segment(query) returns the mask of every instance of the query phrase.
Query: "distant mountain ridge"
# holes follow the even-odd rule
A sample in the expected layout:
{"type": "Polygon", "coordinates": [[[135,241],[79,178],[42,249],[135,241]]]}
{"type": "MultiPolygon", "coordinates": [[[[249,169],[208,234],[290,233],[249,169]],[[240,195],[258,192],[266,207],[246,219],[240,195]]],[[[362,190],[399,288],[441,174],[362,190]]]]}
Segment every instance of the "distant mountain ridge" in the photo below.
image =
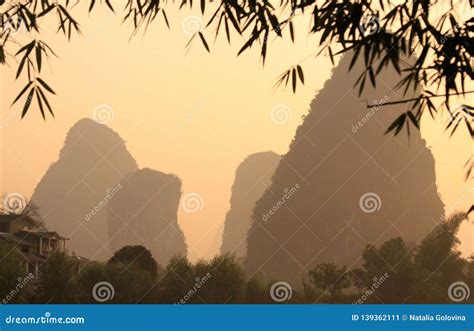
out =
{"type": "Polygon", "coordinates": [[[273,152],[269,151],[250,155],[237,167],[234,183],[232,187],[232,192],[230,204],[230,209],[226,216],[223,234],[223,240],[221,248],[221,254],[234,253],[237,257],[242,258],[246,256],[247,252],[247,234],[251,226],[251,219],[256,200],[260,199],[264,191],[271,183],[271,179],[280,160],[281,156],[273,152]]]}
{"type": "Polygon", "coordinates": [[[117,133],[108,127],[89,119],[81,119],[68,132],[58,160],[52,164],[38,184],[31,199],[39,208],[39,212],[46,226],[57,231],[70,239],[67,245],[68,249],[88,258],[103,260],[112,255],[107,246],[108,239],[106,209],[100,203],[105,200],[109,190],[117,186],[126,174],[137,169],[137,163],[128,151],[124,142],[117,133]]]}
{"type": "Polygon", "coordinates": [[[166,265],[171,257],[175,255],[186,256],[187,248],[184,235],[178,223],[177,214],[181,193],[181,181],[177,176],[145,168],[136,171],[126,176],[120,184],[122,188],[111,201],[108,207],[108,224],[111,250],[115,251],[126,245],[143,245],[152,252],[154,258],[162,265],[166,265]]]}
{"type": "Polygon", "coordinates": [[[297,131],[288,153],[282,159],[277,168],[271,185],[256,204],[252,219],[252,228],[249,233],[246,267],[250,273],[262,273],[271,279],[286,281],[299,285],[309,269],[318,263],[327,262],[350,266],[360,264],[362,250],[366,244],[380,244],[393,237],[400,236],[407,241],[417,242],[441,220],[445,208],[437,192],[434,159],[419,131],[412,127],[410,141],[403,132],[397,137],[385,134],[385,130],[399,115],[407,110],[404,104],[379,107],[387,102],[411,97],[410,92],[405,96],[392,88],[401,78],[393,69],[384,69],[378,74],[377,87],[373,89],[367,81],[363,95],[358,98],[358,92],[353,86],[364,67],[359,63],[348,73],[351,56],[344,56],[332,76],[312,102],[310,111],[297,131]],[[300,186],[286,200],[284,190],[300,186]],[[367,103],[380,105],[371,109],[367,108],[367,103]]]}
{"type": "Polygon", "coordinates": [[[177,222],[176,214],[181,192],[181,180],[177,177],[149,169],[138,170],[138,165],[127,149],[124,141],[115,131],[90,119],[81,119],[69,130],[57,161],[52,164],[38,184],[31,199],[39,208],[39,212],[46,226],[69,238],[67,249],[87,258],[95,260],[108,260],[116,250],[127,244],[142,244],[152,251],[159,262],[164,263],[174,254],[186,255],[186,246],[183,234],[177,222]],[[156,196],[157,201],[151,200],[145,205],[140,202],[147,201],[147,193],[156,196]],[[131,240],[131,233],[140,234],[141,241],[131,240]],[[124,219],[131,222],[126,227],[122,227],[124,219]],[[136,212],[139,217],[133,218],[131,212],[136,212]],[[119,229],[124,231],[120,236],[119,229]],[[150,209],[152,213],[146,214],[150,209]]]}

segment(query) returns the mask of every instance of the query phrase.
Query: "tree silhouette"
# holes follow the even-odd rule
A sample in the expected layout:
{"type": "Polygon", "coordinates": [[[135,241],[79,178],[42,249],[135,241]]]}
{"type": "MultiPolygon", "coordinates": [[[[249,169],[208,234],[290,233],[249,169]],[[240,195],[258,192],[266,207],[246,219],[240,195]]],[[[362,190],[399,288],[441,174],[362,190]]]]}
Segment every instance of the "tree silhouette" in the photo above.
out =
{"type": "Polygon", "coordinates": [[[199,291],[199,297],[195,297],[199,299],[194,302],[198,303],[220,304],[229,303],[242,303],[244,298],[245,286],[245,273],[241,265],[236,261],[236,257],[232,255],[227,254],[216,257],[209,262],[201,261],[194,266],[194,271],[195,281],[204,283],[199,291]],[[206,276],[206,283],[201,282],[206,276]]]}
{"type": "MultiPolygon", "coordinates": [[[[98,303],[93,293],[94,286],[105,281],[113,288],[113,294],[106,303],[165,303],[169,304],[256,303],[276,303],[271,298],[271,288],[274,281],[265,278],[261,275],[253,275],[248,279],[243,268],[232,255],[222,255],[209,260],[202,260],[192,264],[184,257],[173,257],[164,270],[155,277],[147,270],[138,264],[122,264],[118,262],[90,262],[79,268],[63,254],[55,253],[41,267],[41,276],[36,291],[23,290],[8,303],[13,303],[25,301],[39,303],[98,303]]],[[[292,299],[283,303],[453,303],[448,294],[450,285],[461,281],[471,290],[474,286],[474,255],[467,259],[462,258],[457,250],[456,232],[466,215],[457,214],[433,230],[420,245],[411,248],[400,238],[388,240],[379,247],[368,245],[363,254],[363,262],[360,267],[351,270],[329,263],[322,263],[307,272],[310,284],[292,287],[292,299]]],[[[9,295],[23,273],[20,256],[14,251],[10,254],[13,247],[0,240],[0,255],[5,257],[0,264],[0,295],[9,295]]],[[[461,303],[473,303],[474,298],[467,297],[461,303]]]]}
{"type": "MultiPolygon", "coordinates": [[[[224,33],[230,44],[232,35],[241,35],[245,40],[238,54],[246,51],[256,44],[260,45],[260,53],[263,63],[269,54],[268,41],[273,38],[289,38],[292,42],[296,38],[293,20],[296,16],[307,17],[310,22],[310,33],[318,36],[314,55],[327,54],[334,63],[334,57],[352,50],[354,58],[363,57],[365,65],[357,82],[361,92],[367,82],[375,86],[378,73],[386,66],[392,66],[400,72],[402,54],[418,54],[418,60],[405,69],[398,87],[405,90],[423,85],[425,92],[414,99],[395,100],[385,104],[407,103],[407,112],[400,115],[388,129],[396,134],[411,121],[417,128],[423,111],[435,113],[439,110],[433,103],[433,98],[444,97],[444,106],[453,116],[448,129],[455,130],[461,123],[465,124],[473,135],[472,123],[473,107],[469,104],[453,109],[449,101],[452,95],[464,95],[474,92],[465,90],[465,82],[474,79],[474,73],[470,58],[474,53],[472,33],[474,25],[474,19],[455,16],[456,11],[463,12],[469,8],[460,8],[466,1],[451,1],[447,9],[437,5],[438,1],[410,0],[400,3],[394,3],[389,0],[372,1],[296,0],[283,0],[277,5],[264,1],[246,1],[224,0],[217,2],[202,0],[200,4],[201,14],[212,14],[203,31],[197,31],[189,42],[199,39],[205,48],[210,51],[205,29],[215,31],[215,38],[224,33]]],[[[26,85],[15,100],[25,97],[22,117],[26,114],[35,96],[43,118],[46,109],[54,115],[46,95],[55,92],[41,77],[43,59],[56,54],[44,41],[31,35],[40,31],[39,18],[55,16],[57,20],[57,27],[69,40],[73,33],[80,33],[79,22],[74,19],[71,12],[80,0],[73,3],[68,0],[30,0],[22,1],[14,0],[0,7],[2,26],[0,33],[0,63],[6,64],[8,56],[18,61],[17,78],[23,75],[26,79],[26,85]],[[19,29],[24,29],[31,38],[25,45],[19,46],[11,35],[19,29]]],[[[134,34],[161,18],[169,28],[170,23],[166,13],[167,1],[143,0],[127,0],[124,10],[120,12],[125,22],[131,22],[135,29],[134,34]]],[[[304,83],[303,65],[299,63],[281,75],[278,84],[291,85],[294,92],[299,82],[304,83]]],[[[116,12],[110,0],[90,0],[89,11],[93,11],[97,3],[105,4],[111,11],[116,12]]],[[[179,8],[192,7],[192,0],[182,0],[179,8]]]]}
{"type": "Polygon", "coordinates": [[[170,259],[170,260],[164,271],[164,275],[158,284],[159,288],[159,293],[160,303],[179,303],[193,287],[194,282],[193,275],[194,277],[193,267],[186,257],[177,256],[170,259]]]}
{"type": "Polygon", "coordinates": [[[60,252],[54,252],[41,266],[41,277],[39,278],[38,291],[39,302],[46,303],[78,303],[78,289],[76,281],[76,268],[73,262],[69,260],[65,254],[60,252]]]}
{"type": "Polygon", "coordinates": [[[120,265],[127,269],[129,268],[133,268],[141,270],[148,272],[151,276],[156,277],[158,270],[158,266],[157,262],[153,258],[151,252],[143,246],[124,246],[116,252],[114,254],[109,260],[108,264],[113,264],[120,265]]]}
{"type": "Polygon", "coordinates": [[[346,267],[339,268],[333,263],[321,263],[307,273],[310,279],[310,280],[315,286],[321,289],[326,290],[333,296],[339,295],[343,289],[345,289],[350,286],[350,281],[349,274],[346,270],[346,267]]]}
{"type": "Polygon", "coordinates": [[[143,303],[154,303],[158,300],[156,284],[157,282],[156,278],[151,275],[150,272],[136,267],[126,268],[118,264],[107,264],[106,271],[107,278],[114,288],[115,294],[112,303],[126,303],[130,304],[143,303]]]}
{"type": "Polygon", "coordinates": [[[109,278],[106,272],[106,269],[104,264],[96,262],[91,262],[84,267],[81,271],[78,276],[77,283],[79,290],[79,299],[81,303],[97,303],[93,296],[93,288],[97,283],[102,281],[109,280],[109,278]]]}
{"type": "Polygon", "coordinates": [[[19,287],[19,283],[22,283],[23,278],[26,274],[23,261],[17,249],[6,241],[0,240],[0,300],[0,304],[5,303],[23,303],[28,292],[27,285],[19,287]]]}

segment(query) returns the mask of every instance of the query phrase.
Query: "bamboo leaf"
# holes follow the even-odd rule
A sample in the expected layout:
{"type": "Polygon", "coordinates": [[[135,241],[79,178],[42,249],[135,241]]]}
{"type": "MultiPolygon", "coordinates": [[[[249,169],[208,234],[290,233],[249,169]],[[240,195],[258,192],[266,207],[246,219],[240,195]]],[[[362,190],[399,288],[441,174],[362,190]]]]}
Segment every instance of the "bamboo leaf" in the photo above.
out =
{"type": "Polygon", "coordinates": [[[28,111],[32,102],[33,95],[35,90],[32,88],[29,93],[24,105],[22,112],[21,118],[25,118],[24,117],[28,111]]]}
{"type": "Polygon", "coordinates": [[[208,45],[203,34],[201,33],[203,32],[200,32],[198,33],[201,40],[204,46],[209,53],[210,51],[209,47],[208,45]]]}
{"type": "Polygon", "coordinates": [[[43,80],[39,77],[37,77],[36,80],[49,92],[53,94],[56,94],[54,90],[43,80]]]}
{"type": "Polygon", "coordinates": [[[303,85],[304,83],[304,75],[302,67],[299,65],[297,65],[298,77],[299,75],[300,80],[302,83],[303,85]]]}

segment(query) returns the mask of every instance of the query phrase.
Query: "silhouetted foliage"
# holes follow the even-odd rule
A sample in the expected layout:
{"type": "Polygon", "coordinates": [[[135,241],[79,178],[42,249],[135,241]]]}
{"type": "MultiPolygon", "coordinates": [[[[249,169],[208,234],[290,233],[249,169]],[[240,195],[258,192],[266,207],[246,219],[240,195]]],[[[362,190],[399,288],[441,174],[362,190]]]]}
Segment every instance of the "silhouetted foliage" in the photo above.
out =
{"type": "Polygon", "coordinates": [[[18,287],[26,273],[24,263],[19,253],[14,246],[4,241],[0,241],[0,304],[5,303],[26,303],[29,296],[30,284],[20,288],[18,287]]]}
{"type": "Polygon", "coordinates": [[[158,270],[158,265],[152,256],[151,252],[143,246],[125,246],[117,251],[113,255],[108,262],[109,265],[115,264],[126,269],[133,268],[138,270],[142,270],[148,272],[151,276],[156,277],[158,270]]]}
{"type": "Polygon", "coordinates": [[[336,296],[340,294],[342,290],[348,288],[350,284],[350,279],[345,266],[340,268],[333,263],[321,263],[307,273],[312,284],[321,289],[326,290],[333,296],[336,296]]]}
{"type": "Polygon", "coordinates": [[[151,273],[141,268],[124,268],[117,264],[109,264],[106,269],[109,283],[114,287],[115,294],[111,303],[127,303],[131,304],[142,303],[152,303],[158,300],[156,287],[157,281],[155,277],[153,277],[151,273]]]}
{"type": "MultiPolygon", "coordinates": [[[[409,249],[404,241],[400,238],[394,238],[384,243],[378,248],[372,245],[368,245],[363,254],[363,264],[361,268],[355,268],[346,272],[344,268],[339,269],[332,264],[324,263],[318,265],[308,273],[314,287],[305,284],[306,302],[384,303],[450,303],[448,288],[454,282],[463,281],[470,289],[474,286],[472,257],[468,260],[462,258],[457,248],[458,241],[456,234],[462,221],[466,219],[465,214],[455,214],[450,219],[434,228],[418,246],[409,249]],[[344,279],[344,293],[338,296],[325,294],[338,285],[338,279],[344,279]]],[[[470,299],[466,302],[474,302],[470,299]]]]}
{"type": "Polygon", "coordinates": [[[195,280],[201,279],[205,274],[208,278],[208,279],[199,292],[199,299],[203,301],[198,303],[242,303],[244,298],[245,286],[246,281],[245,277],[245,273],[241,265],[236,260],[235,256],[226,254],[226,255],[217,256],[209,262],[203,261],[198,262],[194,267],[194,272],[195,280]]]}
{"type": "Polygon", "coordinates": [[[98,289],[94,290],[95,286],[103,282],[109,283],[111,292],[107,293],[106,297],[98,298],[107,303],[126,303],[130,304],[143,303],[155,303],[158,301],[156,285],[156,278],[148,271],[142,268],[131,265],[127,267],[118,263],[113,263],[103,264],[94,262],[87,265],[80,272],[77,282],[80,289],[81,303],[97,303],[98,289]]]}
{"type": "Polygon", "coordinates": [[[414,269],[412,260],[412,256],[405,242],[400,238],[395,238],[386,242],[379,248],[372,246],[367,247],[363,255],[364,261],[363,268],[367,274],[366,279],[373,283],[380,277],[386,274],[390,277],[377,290],[377,296],[382,302],[389,303],[399,303],[403,302],[409,298],[411,291],[410,286],[413,282],[413,275],[414,269]]]}
{"type": "Polygon", "coordinates": [[[179,303],[181,299],[183,299],[190,289],[193,288],[194,277],[193,267],[186,257],[177,256],[172,258],[169,262],[164,271],[164,275],[158,284],[160,303],[179,303]]]}
{"type": "Polygon", "coordinates": [[[257,275],[252,277],[246,282],[245,295],[245,303],[252,304],[258,304],[271,303],[271,299],[269,295],[270,291],[270,288],[260,276],[257,275]]]}
{"type": "Polygon", "coordinates": [[[77,283],[79,289],[80,301],[82,303],[97,303],[93,296],[93,289],[96,284],[100,281],[104,281],[109,278],[106,272],[106,267],[104,264],[96,262],[89,262],[81,271],[78,276],[77,283]]]}
{"type": "MultiPolygon", "coordinates": [[[[230,44],[232,35],[240,35],[245,41],[237,54],[243,53],[258,43],[263,63],[269,54],[269,40],[289,37],[292,42],[296,39],[293,19],[297,16],[307,17],[310,21],[310,34],[318,34],[315,55],[323,53],[329,56],[333,62],[336,55],[354,50],[354,59],[360,57],[364,59],[363,71],[356,83],[361,92],[368,81],[375,87],[378,73],[386,66],[391,66],[401,73],[402,54],[419,54],[418,60],[403,71],[403,76],[398,85],[403,91],[423,85],[425,89],[424,93],[414,98],[390,101],[390,104],[406,103],[408,110],[397,118],[389,130],[398,133],[403,126],[413,123],[417,128],[422,114],[426,109],[432,114],[438,112],[439,107],[434,107],[433,98],[444,97],[444,106],[454,117],[447,129],[454,130],[461,124],[466,125],[473,135],[472,122],[473,106],[463,105],[461,111],[451,108],[449,101],[451,95],[464,95],[473,91],[465,91],[465,81],[474,78],[474,73],[470,60],[474,53],[472,34],[474,19],[460,18],[453,12],[466,1],[452,1],[446,9],[438,5],[439,1],[409,0],[398,4],[388,0],[374,1],[284,0],[279,3],[224,0],[218,3],[202,0],[200,6],[203,15],[212,14],[204,28],[217,36],[223,33],[230,44]],[[439,88],[443,93],[437,94],[439,88]]],[[[45,59],[55,54],[45,42],[35,36],[40,30],[40,18],[57,17],[57,29],[70,39],[73,33],[80,33],[79,22],[72,16],[72,8],[78,3],[67,0],[58,1],[46,0],[29,0],[25,1],[12,1],[0,9],[1,20],[10,24],[3,24],[0,33],[0,63],[5,63],[10,55],[18,62],[17,77],[24,76],[27,83],[15,100],[25,97],[22,117],[27,113],[35,96],[43,118],[47,109],[53,115],[46,93],[55,94],[54,90],[40,77],[45,59]],[[21,28],[25,29],[28,36],[26,44],[18,44],[12,37],[12,33],[21,28]]],[[[161,18],[169,26],[169,22],[165,9],[168,2],[149,0],[142,1],[128,0],[122,13],[124,21],[133,23],[136,32],[161,18]]],[[[294,65],[281,75],[278,84],[286,85],[290,82],[294,92],[298,83],[305,83],[302,63],[294,65]]],[[[206,50],[211,51],[204,31],[196,31],[187,45],[198,38],[206,50]]],[[[183,0],[178,8],[193,7],[193,1],[183,0]]],[[[99,1],[115,12],[110,0],[99,1]]],[[[93,0],[88,7],[91,12],[97,3],[93,0]]],[[[459,8],[461,12],[469,10],[466,3],[466,8],[459,8]]]]}
{"type": "MultiPolygon", "coordinates": [[[[448,294],[450,285],[456,282],[464,282],[471,290],[474,286],[474,255],[467,259],[462,258],[456,248],[456,232],[466,215],[458,214],[436,228],[417,246],[410,249],[401,238],[391,239],[379,246],[368,245],[363,254],[363,262],[361,266],[350,270],[332,263],[320,263],[308,271],[308,282],[291,288],[287,300],[277,301],[271,287],[277,283],[258,274],[249,276],[232,255],[218,256],[208,261],[189,262],[186,257],[174,256],[164,270],[155,274],[142,265],[130,263],[130,258],[143,249],[133,249],[126,254],[117,254],[125,264],[114,262],[88,262],[80,267],[63,254],[55,253],[41,266],[41,279],[35,291],[27,287],[7,302],[54,303],[98,303],[95,285],[105,282],[110,284],[113,294],[103,303],[157,303],[176,304],[249,303],[453,303],[448,294]],[[430,247],[436,251],[430,252],[430,247]]],[[[21,259],[16,253],[7,254],[11,247],[0,241],[0,254],[5,257],[0,266],[0,279],[5,285],[0,287],[0,295],[7,296],[16,285],[18,278],[25,274],[21,259]]],[[[474,297],[464,299],[461,303],[474,303],[474,297]]]]}
{"type": "Polygon", "coordinates": [[[56,252],[51,255],[41,267],[41,275],[38,287],[38,294],[39,302],[44,303],[58,304],[61,303],[78,303],[78,292],[76,267],[74,263],[70,261],[64,253],[56,252]]]}
{"type": "Polygon", "coordinates": [[[185,257],[175,257],[171,259],[165,270],[163,278],[159,281],[160,293],[160,302],[165,303],[242,303],[244,299],[245,284],[246,284],[244,271],[241,265],[236,262],[235,256],[226,255],[216,257],[210,261],[206,261],[202,260],[193,265],[185,257]]]}

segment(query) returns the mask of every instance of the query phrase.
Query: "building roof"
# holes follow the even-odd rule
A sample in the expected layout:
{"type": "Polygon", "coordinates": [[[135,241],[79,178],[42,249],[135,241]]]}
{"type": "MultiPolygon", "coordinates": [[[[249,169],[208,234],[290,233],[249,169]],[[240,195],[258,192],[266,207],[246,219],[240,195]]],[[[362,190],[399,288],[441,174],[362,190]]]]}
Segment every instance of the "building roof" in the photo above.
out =
{"type": "Polygon", "coordinates": [[[26,215],[6,214],[7,215],[0,215],[0,224],[3,223],[10,223],[18,219],[29,218],[31,218],[26,215]]]}
{"type": "Polygon", "coordinates": [[[18,220],[23,220],[28,221],[28,222],[36,227],[38,226],[37,222],[30,216],[29,215],[21,214],[9,214],[3,215],[5,214],[0,214],[0,224],[6,224],[11,223],[18,220]]]}
{"type": "Polygon", "coordinates": [[[75,262],[89,262],[90,260],[84,257],[76,255],[74,251],[73,251],[71,256],[68,256],[68,259],[75,262]]]}
{"type": "Polygon", "coordinates": [[[26,253],[21,253],[22,256],[29,262],[35,263],[36,262],[41,263],[45,261],[46,259],[43,257],[36,255],[34,255],[26,253]]]}
{"type": "Polygon", "coordinates": [[[28,237],[39,237],[47,239],[70,240],[69,239],[61,236],[56,232],[54,231],[36,231],[22,230],[15,233],[16,236],[22,236],[23,238],[28,237]]]}
{"type": "Polygon", "coordinates": [[[13,234],[0,232],[0,240],[3,239],[11,242],[17,245],[35,246],[34,242],[33,242],[27,238],[21,238],[13,234]]]}

